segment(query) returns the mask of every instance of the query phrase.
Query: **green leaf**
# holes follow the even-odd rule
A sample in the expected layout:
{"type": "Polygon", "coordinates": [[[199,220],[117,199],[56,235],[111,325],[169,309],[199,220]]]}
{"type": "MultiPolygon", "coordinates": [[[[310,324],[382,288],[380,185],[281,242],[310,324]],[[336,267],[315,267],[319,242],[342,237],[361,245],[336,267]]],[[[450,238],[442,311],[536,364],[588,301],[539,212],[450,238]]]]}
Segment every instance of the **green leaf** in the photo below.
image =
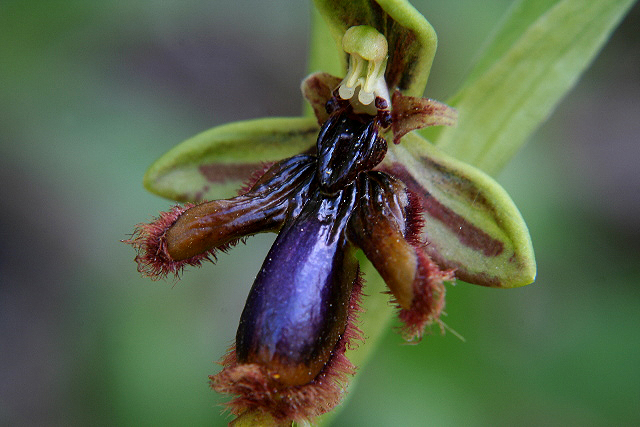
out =
{"type": "Polygon", "coordinates": [[[250,179],[255,171],[264,169],[265,164],[278,161],[305,151],[314,145],[318,134],[318,124],[314,118],[266,118],[232,123],[207,130],[181,143],[166,153],[149,168],[144,177],[144,185],[150,191],[164,197],[183,202],[194,202],[231,197],[250,179]]]}
{"type": "MultiPolygon", "coordinates": [[[[333,0],[315,0],[315,5],[327,24],[328,30],[333,37],[339,52],[342,52],[342,37],[349,27],[360,25],[368,25],[375,28],[386,37],[389,48],[389,58],[385,78],[391,91],[397,88],[412,96],[421,96],[424,91],[437,45],[437,38],[435,32],[427,20],[406,1],[398,0],[353,0],[349,1],[333,0]]],[[[320,50],[314,41],[315,50],[311,61],[317,65],[320,50]]],[[[320,34],[312,36],[312,40],[319,40],[325,37],[321,27],[320,34]]],[[[346,70],[346,55],[342,54],[343,70],[346,70]]]]}
{"type": "Polygon", "coordinates": [[[418,198],[423,212],[424,223],[423,234],[427,244],[426,251],[441,268],[456,270],[456,277],[467,282],[487,286],[505,288],[527,285],[534,281],[536,268],[531,240],[525,223],[515,205],[506,192],[499,184],[486,174],[441,152],[413,132],[404,138],[401,145],[394,146],[385,160],[386,164],[383,168],[401,179],[418,198]]]}
{"type": "Polygon", "coordinates": [[[448,103],[459,111],[459,127],[434,130],[425,130],[420,133],[435,142],[439,148],[459,159],[475,165],[492,175],[500,170],[531,134],[550,114],[561,99],[574,85],[579,77],[598,52],[629,7],[633,4],[633,0],[522,0],[516,4],[462,88],[448,103]]]}

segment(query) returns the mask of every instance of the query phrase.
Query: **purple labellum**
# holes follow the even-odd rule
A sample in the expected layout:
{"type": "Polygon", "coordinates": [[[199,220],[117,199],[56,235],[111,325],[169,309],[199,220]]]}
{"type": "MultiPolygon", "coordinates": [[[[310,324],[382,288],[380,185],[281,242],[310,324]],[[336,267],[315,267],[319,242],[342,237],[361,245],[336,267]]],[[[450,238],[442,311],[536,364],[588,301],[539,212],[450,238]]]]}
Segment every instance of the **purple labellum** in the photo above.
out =
{"type": "Polygon", "coordinates": [[[356,176],[361,172],[372,169],[382,160],[387,148],[386,141],[378,136],[379,121],[371,116],[352,113],[349,103],[341,103],[322,127],[317,142],[318,157],[314,184],[317,191],[306,203],[300,215],[287,222],[270,251],[255,281],[244,309],[236,338],[236,350],[239,363],[258,363],[269,368],[284,384],[295,385],[305,384],[314,379],[323,368],[345,327],[350,293],[359,266],[354,256],[355,247],[347,240],[345,230],[357,200],[356,176]]]}
{"type": "Polygon", "coordinates": [[[291,385],[303,385],[314,379],[323,368],[345,327],[351,289],[357,275],[358,264],[354,254],[356,248],[345,239],[344,229],[354,202],[354,186],[331,197],[318,195],[306,204],[302,213],[282,230],[270,251],[254,283],[243,311],[236,339],[237,360],[242,363],[258,363],[268,368],[283,383],[291,385]]]}

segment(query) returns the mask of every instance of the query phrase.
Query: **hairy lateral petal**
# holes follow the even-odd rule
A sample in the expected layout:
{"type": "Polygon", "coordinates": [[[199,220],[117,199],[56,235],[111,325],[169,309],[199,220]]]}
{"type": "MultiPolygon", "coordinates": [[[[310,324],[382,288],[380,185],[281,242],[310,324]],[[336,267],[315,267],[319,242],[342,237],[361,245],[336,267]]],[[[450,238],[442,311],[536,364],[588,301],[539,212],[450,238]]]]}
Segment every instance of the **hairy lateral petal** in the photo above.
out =
{"type": "Polygon", "coordinates": [[[363,252],[379,273],[391,291],[400,309],[399,317],[404,324],[403,335],[409,340],[421,337],[426,326],[438,320],[444,306],[445,291],[443,281],[454,279],[450,271],[442,271],[436,263],[426,254],[424,246],[417,239],[420,232],[421,220],[418,207],[413,196],[400,181],[382,172],[374,172],[360,175],[358,182],[359,200],[357,207],[351,217],[348,229],[348,236],[363,252]]]}
{"type": "Polygon", "coordinates": [[[204,260],[214,258],[217,251],[224,251],[244,237],[261,232],[274,231],[280,228],[289,215],[293,215],[302,208],[302,202],[308,193],[310,184],[315,172],[315,160],[312,156],[301,155],[280,162],[270,168],[245,194],[229,199],[217,200],[196,205],[189,204],[183,207],[175,207],[149,224],[139,224],[130,239],[124,242],[131,244],[138,252],[136,259],[139,271],[145,275],[154,278],[162,278],[172,273],[178,275],[186,265],[199,265],[204,260]]]}
{"type": "Polygon", "coordinates": [[[384,35],[388,43],[389,57],[385,79],[389,88],[393,89],[397,88],[410,96],[421,96],[424,91],[435,52],[437,43],[437,38],[434,30],[426,19],[405,0],[355,0],[349,1],[327,0],[315,0],[314,2],[327,24],[330,32],[337,44],[338,50],[342,53],[342,38],[347,29],[353,26],[368,25],[374,28],[384,35]]]}
{"type": "Polygon", "coordinates": [[[358,188],[359,197],[356,210],[352,214],[348,228],[348,237],[361,249],[383,278],[400,306],[409,308],[413,299],[412,284],[416,275],[418,258],[414,248],[405,238],[407,227],[405,217],[405,211],[409,205],[408,196],[402,183],[386,174],[378,172],[359,175],[358,188]]]}
{"type": "Polygon", "coordinates": [[[427,241],[426,252],[444,269],[455,269],[457,278],[470,283],[493,287],[508,288],[526,285],[534,282],[536,269],[531,240],[525,223],[516,207],[504,189],[489,176],[475,168],[458,161],[440,152],[424,139],[412,133],[404,137],[403,143],[390,149],[382,169],[400,178],[417,197],[424,217],[423,238],[427,241]]]}
{"type": "Polygon", "coordinates": [[[184,202],[194,202],[231,197],[236,194],[238,189],[249,180],[255,171],[264,169],[264,164],[278,161],[306,151],[314,146],[319,126],[313,118],[268,118],[231,123],[207,130],[183,142],[166,153],[147,170],[144,179],[144,185],[150,191],[163,197],[184,202]]]}

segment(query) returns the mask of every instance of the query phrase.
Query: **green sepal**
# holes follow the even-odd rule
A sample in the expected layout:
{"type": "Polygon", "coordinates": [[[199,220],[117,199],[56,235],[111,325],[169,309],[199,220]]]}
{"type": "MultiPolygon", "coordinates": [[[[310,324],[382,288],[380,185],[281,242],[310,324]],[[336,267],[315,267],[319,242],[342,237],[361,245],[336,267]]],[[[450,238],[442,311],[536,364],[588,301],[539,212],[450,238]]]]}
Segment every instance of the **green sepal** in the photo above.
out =
{"type": "Polygon", "coordinates": [[[424,225],[422,238],[426,243],[426,251],[441,268],[455,269],[456,277],[464,281],[485,286],[504,288],[518,287],[532,283],[535,279],[536,267],[530,236],[523,218],[505,190],[492,178],[478,169],[448,156],[415,133],[410,133],[404,137],[400,145],[391,147],[383,168],[399,177],[416,196],[423,211],[424,225]]]}
{"type": "MultiPolygon", "coordinates": [[[[318,10],[323,17],[336,44],[338,51],[342,53],[342,37],[348,28],[359,25],[368,25],[375,28],[386,37],[388,44],[389,56],[385,78],[391,91],[397,88],[407,95],[414,96],[422,96],[428,77],[437,45],[437,39],[435,31],[426,19],[406,1],[398,0],[354,0],[350,1],[330,0],[315,0],[314,2],[318,10]]],[[[346,71],[347,55],[343,54],[343,66],[346,71]]]]}
{"type": "Polygon", "coordinates": [[[457,128],[426,129],[419,132],[449,154],[474,165],[491,174],[500,170],[517,151],[536,128],[546,119],[588,66],[634,1],[630,0],[523,0],[516,3],[459,92],[447,102],[459,111],[459,122],[457,128]]]}
{"type": "Polygon", "coordinates": [[[236,122],[212,128],[184,141],[166,153],[149,168],[144,177],[144,186],[150,191],[163,197],[183,202],[199,202],[205,200],[221,199],[237,195],[240,188],[250,180],[254,172],[263,170],[266,164],[284,159],[308,150],[315,144],[319,128],[315,118],[269,118],[236,122]]]}

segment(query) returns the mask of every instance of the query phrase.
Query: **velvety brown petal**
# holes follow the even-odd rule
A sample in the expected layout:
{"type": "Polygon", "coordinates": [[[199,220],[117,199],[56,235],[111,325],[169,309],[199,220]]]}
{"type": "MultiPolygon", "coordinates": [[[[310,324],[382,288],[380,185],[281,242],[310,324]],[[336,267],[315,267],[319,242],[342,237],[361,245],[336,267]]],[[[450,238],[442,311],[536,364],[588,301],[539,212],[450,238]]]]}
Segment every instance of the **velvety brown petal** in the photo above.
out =
{"type": "Polygon", "coordinates": [[[358,206],[352,215],[348,230],[348,236],[356,245],[360,247],[387,284],[400,308],[400,319],[405,323],[404,334],[407,339],[420,337],[425,327],[438,319],[444,306],[444,288],[443,281],[453,279],[452,273],[441,271],[425,252],[423,244],[417,240],[420,230],[421,221],[415,197],[409,193],[402,182],[382,172],[371,172],[360,176],[358,183],[360,198],[358,206]]]}
{"type": "Polygon", "coordinates": [[[217,251],[224,251],[244,237],[260,232],[275,231],[279,229],[288,215],[296,214],[301,207],[314,173],[315,159],[310,156],[301,155],[283,161],[270,168],[253,186],[247,193],[233,198],[174,208],[149,224],[139,224],[130,239],[125,241],[135,247],[138,252],[136,259],[139,271],[153,278],[162,278],[171,273],[179,274],[186,265],[198,265],[204,260],[214,258],[217,251]]]}

